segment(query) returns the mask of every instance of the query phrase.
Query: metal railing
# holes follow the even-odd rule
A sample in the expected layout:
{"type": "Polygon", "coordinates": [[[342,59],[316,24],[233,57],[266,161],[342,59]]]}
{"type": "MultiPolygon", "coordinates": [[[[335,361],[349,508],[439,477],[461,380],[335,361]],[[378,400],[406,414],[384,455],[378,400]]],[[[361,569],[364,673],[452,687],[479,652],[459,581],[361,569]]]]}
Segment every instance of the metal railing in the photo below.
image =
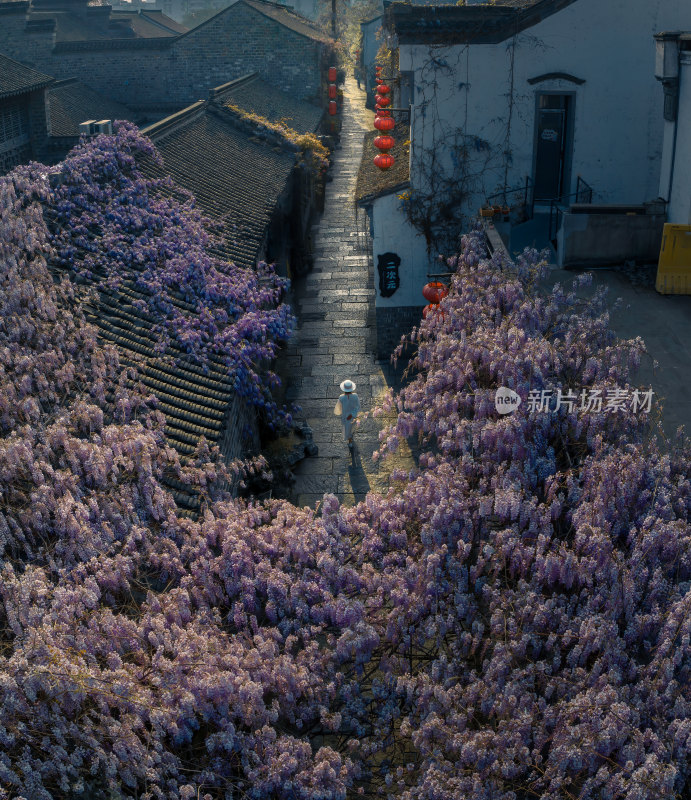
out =
{"type": "Polygon", "coordinates": [[[577,178],[576,191],[570,194],[561,196],[550,201],[549,230],[549,238],[551,242],[555,240],[561,223],[561,219],[565,210],[566,205],[564,201],[574,199],[574,203],[581,203],[588,204],[592,203],[593,191],[592,187],[579,176],[577,178]]]}
{"type": "Polygon", "coordinates": [[[532,219],[534,214],[534,183],[530,176],[526,176],[524,185],[515,187],[510,189],[504,189],[485,198],[487,207],[491,207],[494,199],[501,198],[506,206],[510,205],[508,195],[523,193],[523,202],[526,213],[526,221],[532,219]]]}

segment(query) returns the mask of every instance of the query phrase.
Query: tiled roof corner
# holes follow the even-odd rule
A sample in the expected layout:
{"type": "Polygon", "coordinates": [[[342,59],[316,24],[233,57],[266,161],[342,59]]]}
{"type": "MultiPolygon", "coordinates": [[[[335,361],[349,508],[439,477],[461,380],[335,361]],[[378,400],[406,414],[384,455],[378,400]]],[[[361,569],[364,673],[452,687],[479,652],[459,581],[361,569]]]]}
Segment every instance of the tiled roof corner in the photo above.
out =
{"type": "Polygon", "coordinates": [[[50,76],[23,65],[0,54],[0,99],[36,90],[50,85],[54,79],[50,76]]]}
{"type": "Polygon", "coordinates": [[[313,40],[325,43],[333,43],[332,39],[322,31],[310,20],[296,12],[291,8],[266,0],[239,0],[262,14],[275,20],[293,31],[313,40]]]}
{"type": "Polygon", "coordinates": [[[494,3],[486,3],[467,5],[415,5],[397,1],[387,5],[385,12],[385,25],[396,32],[400,44],[428,43],[462,44],[466,43],[489,44],[502,42],[510,36],[525,30],[577,1],[573,0],[498,0],[494,3]]]}

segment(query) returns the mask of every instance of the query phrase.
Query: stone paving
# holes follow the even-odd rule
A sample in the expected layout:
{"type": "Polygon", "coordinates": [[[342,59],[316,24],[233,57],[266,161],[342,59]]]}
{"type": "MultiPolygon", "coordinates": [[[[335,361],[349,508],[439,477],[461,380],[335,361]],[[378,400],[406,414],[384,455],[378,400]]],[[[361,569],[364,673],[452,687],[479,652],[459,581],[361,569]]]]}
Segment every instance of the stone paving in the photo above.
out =
{"type": "Polygon", "coordinates": [[[314,229],[314,268],[306,277],[294,281],[292,299],[298,319],[298,329],[285,355],[287,369],[286,398],[303,407],[296,420],[307,419],[320,452],[317,457],[307,458],[296,467],[292,499],[298,505],[315,507],[326,493],[335,493],[345,505],[363,500],[369,490],[386,491],[390,474],[394,467],[413,467],[412,457],[405,442],[397,456],[382,463],[372,461],[372,454],[378,445],[378,433],[385,420],[363,419],[354,436],[356,444],[352,456],[344,440],[340,418],[332,414],[343,380],[349,378],[355,382],[363,411],[368,412],[389,385],[399,386],[400,376],[389,364],[375,361],[376,341],[374,278],[369,247],[368,222],[365,211],[356,208],[354,198],[356,178],[361,159],[364,133],[371,127],[372,115],[364,106],[365,91],[359,89],[351,76],[344,86],[343,125],[339,150],[334,151],[333,180],[326,185],[325,212],[314,229]]]}

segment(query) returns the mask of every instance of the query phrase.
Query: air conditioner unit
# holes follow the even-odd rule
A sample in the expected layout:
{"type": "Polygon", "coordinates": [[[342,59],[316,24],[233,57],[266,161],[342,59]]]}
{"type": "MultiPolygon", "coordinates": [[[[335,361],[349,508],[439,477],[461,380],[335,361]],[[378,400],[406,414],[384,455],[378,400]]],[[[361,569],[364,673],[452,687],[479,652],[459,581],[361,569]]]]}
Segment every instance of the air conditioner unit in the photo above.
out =
{"type": "Polygon", "coordinates": [[[93,126],[93,134],[112,134],[112,120],[106,119],[95,122],[93,126]]]}
{"type": "Polygon", "coordinates": [[[80,134],[91,135],[93,134],[93,127],[96,123],[96,120],[88,120],[79,124],[80,134]]]}

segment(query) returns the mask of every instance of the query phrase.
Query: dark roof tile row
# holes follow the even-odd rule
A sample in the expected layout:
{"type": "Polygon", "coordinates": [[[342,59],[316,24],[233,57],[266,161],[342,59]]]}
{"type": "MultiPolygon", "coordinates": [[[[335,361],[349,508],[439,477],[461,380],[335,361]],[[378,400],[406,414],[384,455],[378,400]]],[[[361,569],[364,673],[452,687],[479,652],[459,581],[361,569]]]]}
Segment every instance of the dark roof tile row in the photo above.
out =
{"type": "Polygon", "coordinates": [[[279,197],[284,191],[295,162],[295,154],[281,150],[277,152],[264,142],[248,135],[234,126],[231,114],[217,115],[212,107],[189,122],[159,136],[155,125],[143,131],[151,136],[164,162],[163,170],[148,163],[141,168],[152,178],[166,173],[178,184],[194,194],[202,212],[224,224],[224,237],[216,253],[242,267],[254,267],[279,197]]]}
{"type": "Polygon", "coordinates": [[[300,133],[313,133],[317,131],[324,115],[324,108],[295,98],[259,77],[256,72],[212,90],[211,94],[215,102],[225,106],[236,106],[247,112],[258,115],[274,123],[282,123],[300,133]]]}

